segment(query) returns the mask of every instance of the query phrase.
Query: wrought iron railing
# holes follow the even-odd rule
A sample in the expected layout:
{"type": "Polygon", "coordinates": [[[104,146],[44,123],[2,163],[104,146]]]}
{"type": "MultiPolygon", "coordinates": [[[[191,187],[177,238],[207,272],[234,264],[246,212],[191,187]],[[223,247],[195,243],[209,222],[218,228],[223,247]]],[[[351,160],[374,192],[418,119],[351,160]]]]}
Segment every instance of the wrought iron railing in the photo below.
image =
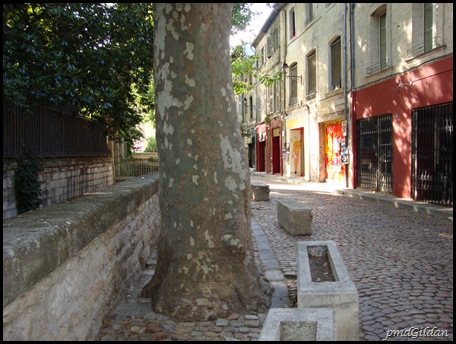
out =
{"type": "Polygon", "coordinates": [[[380,71],[390,67],[390,62],[388,61],[381,61],[381,62],[374,64],[368,67],[367,67],[366,71],[367,75],[369,75],[380,71]]]}
{"type": "Polygon", "coordinates": [[[23,153],[31,153],[43,157],[70,157],[93,156],[108,156],[108,148],[106,130],[104,126],[94,121],[75,116],[44,106],[39,106],[29,109],[3,98],[3,157],[14,157],[23,153]]]}
{"type": "Polygon", "coordinates": [[[131,177],[135,177],[139,176],[144,175],[151,172],[155,172],[159,170],[159,166],[158,161],[150,161],[142,159],[131,159],[127,160],[124,160],[117,163],[115,167],[115,175],[116,179],[125,179],[131,177]]]}
{"type": "Polygon", "coordinates": [[[441,45],[442,47],[441,38],[439,37],[435,37],[430,41],[424,42],[414,45],[411,49],[407,50],[408,57],[414,57],[440,47],[441,45]]]}

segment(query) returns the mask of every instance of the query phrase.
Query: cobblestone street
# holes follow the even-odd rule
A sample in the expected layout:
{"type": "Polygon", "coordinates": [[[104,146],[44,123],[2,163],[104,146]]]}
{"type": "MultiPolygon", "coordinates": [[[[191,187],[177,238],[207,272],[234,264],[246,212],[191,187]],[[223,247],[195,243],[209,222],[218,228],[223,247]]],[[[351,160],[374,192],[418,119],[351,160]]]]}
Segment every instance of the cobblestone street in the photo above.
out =
{"type": "MultiPolygon", "coordinates": [[[[385,339],[388,330],[410,330],[407,337],[389,337],[389,340],[453,340],[453,222],[448,217],[417,213],[407,209],[399,209],[387,204],[379,204],[373,201],[339,195],[326,183],[305,183],[298,185],[253,176],[253,179],[270,184],[270,201],[252,202],[252,223],[262,229],[287,281],[290,299],[288,307],[294,307],[293,301],[296,277],[296,242],[303,240],[334,240],[359,293],[360,317],[360,340],[370,341],[385,339]],[[292,199],[313,208],[312,237],[290,236],[277,224],[276,199],[292,199]],[[426,329],[434,329],[434,337],[423,337],[413,338],[416,332],[426,329]],[[447,332],[448,336],[435,336],[439,332],[447,332]]],[[[228,318],[205,323],[180,323],[152,311],[149,300],[138,298],[140,288],[150,279],[153,269],[143,276],[143,281],[132,294],[106,317],[97,339],[104,340],[249,340],[257,339],[266,314],[234,315],[228,318]]],[[[153,255],[149,263],[152,269],[154,264],[153,255]]],[[[260,267],[264,272],[264,263],[260,267]]]]}

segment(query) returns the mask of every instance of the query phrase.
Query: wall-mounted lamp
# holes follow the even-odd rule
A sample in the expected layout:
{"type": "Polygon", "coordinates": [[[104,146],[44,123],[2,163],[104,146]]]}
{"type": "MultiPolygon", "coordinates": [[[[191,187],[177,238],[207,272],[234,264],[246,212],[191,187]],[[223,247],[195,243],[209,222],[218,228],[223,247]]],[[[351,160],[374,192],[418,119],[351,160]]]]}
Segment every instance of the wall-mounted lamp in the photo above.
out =
{"type": "Polygon", "coordinates": [[[412,81],[408,82],[405,82],[405,83],[401,81],[401,82],[398,83],[397,88],[400,88],[404,86],[412,86],[413,84],[413,82],[412,81]]]}
{"type": "Polygon", "coordinates": [[[244,96],[243,101],[244,106],[247,106],[247,97],[246,99],[244,96]]]}
{"type": "Polygon", "coordinates": [[[289,66],[288,65],[284,60],[282,67],[284,77],[292,78],[296,78],[299,79],[301,84],[302,84],[302,77],[301,75],[297,76],[288,76],[287,77],[286,72],[289,66]]]}

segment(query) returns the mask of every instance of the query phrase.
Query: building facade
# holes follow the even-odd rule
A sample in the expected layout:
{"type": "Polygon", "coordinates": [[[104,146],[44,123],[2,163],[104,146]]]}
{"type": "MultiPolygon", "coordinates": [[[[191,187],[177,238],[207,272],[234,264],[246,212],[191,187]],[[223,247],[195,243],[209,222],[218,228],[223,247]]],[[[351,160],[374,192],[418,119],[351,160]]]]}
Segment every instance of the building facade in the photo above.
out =
{"type": "Polygon", "coordinates": [[[279,3],[274,9],[253,43],[263,75],[274,76],[281,72],[281,78],[269,85],[252,80],[256,86],[247,105],[251,104],[255,123],[250,123],[255,133],[250,132],[256,170],[312,181],[331,182],[353,188],[359,187],[387,193],[403,198],[408,198],[452,206],[453,106],[453,5],[448,3],[417,4],[379,3],[279,3]]]}
{"type": "Polygon", "coordinates": [[[354,170],[353,181],[354,186],[390,193],[399,197],[451,206],[453,201],[453,142],[452,138],[453,128],[453,4],[443,3],[427,3],[389,4],[357,4],[351,9],[355,25],[353,35],[356,41],[353,47],[353,62],[355,74],[353,78],[351,131],[354,143],[352,149],[354,170]]]}

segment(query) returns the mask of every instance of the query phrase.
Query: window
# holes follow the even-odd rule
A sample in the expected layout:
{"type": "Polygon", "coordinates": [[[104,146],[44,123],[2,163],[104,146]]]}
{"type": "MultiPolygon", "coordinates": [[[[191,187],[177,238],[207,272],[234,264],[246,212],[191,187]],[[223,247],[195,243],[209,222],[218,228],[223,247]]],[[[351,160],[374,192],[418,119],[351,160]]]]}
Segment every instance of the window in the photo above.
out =
{"type": "Polygon", "coordinates": [[[267,113],[270,114],[279,111],[280,101],[280,91],[281,91],[279,82],[274,82],[274,83],[267,87],[267,100],[268,98],[267,107],[268,105],[267,113]]]}
{"type": "Polygon", "coordinates": [[[275,82],[274,85],[274,111],[279,111],[280,101],[281,88],[279,82],[275,82]]]}
{"type": "Polygon", "coordinates": [[[267,95],[268,93],[268,107],[267,111],[269,113],[267,114],[272,113],[275,111],[274,100],[275,99],[274,94],[274,84],[268,86],[267,95]]]}
{"type": "Polygon", "coordinates": [[[261,116],[262,106],[261,97],[257,96],[256,99],[256,107],[255,112],[256,120],[257,120],[262,117],[261,116]]]}
{"type": "Polygon", "coordinates": [[[426,52],[433,49],[434,29],[434,7],[432,3],[424,3],[423,6],[423,24],[424,48],[424,52],[426,52]]]}
{"type": "Polygon", "coordinates": [[[370,41],[371,65],[367,69],[367,74],[371,74],[380,71],[389,67],[389,58],[390,50],[389,43],[390,29],[387,23],[387,5],[382,5],[375,10],[371,15],[370,20],[370,41]]]}
{"type": "Polygon", "coordinates": [[[279,29],[277,26],[276,28],[272,30],[272,31],[268,36],[267,40],[267,44],[268,58],[269,58],[278,50],[280,46],[279,37],[279,29]]]}
{"type": "Polygon", "coordinates": [[[249,100],[249,108],[250,120],[254,119],[253,118],[253,97],[250,97],[249,100]]]}
{"type": "Polygon", "coordinates": [[[314,51],[307,56],[307,86],[306,99],[311,99],[315,98],[316,94],[316,52],[314,51]]]}
{"type": "Polygon", "coordinates": [[[310,22],[312,22],[314,18],[313,9],[313,3],[305,3],[305,7],[306,15],[305,23],[306,27],[310,22]]]}
{"type": "Polygon", "coordinates": [[[383,69],[387,67],[387,47],[386,26],[386,12],[379,17],[379,51],[380,69],[383,69]]]}
{"type": "Polygon", "coordinates": [[[297,64],[295,64],[290,67],[289,83],[290,95],[289,101],[289,105],[294,105],[297,103],[298,85],[297,68],[297,64]]]}
{"type": "Polygon", "coordinates": [[[330,71],[330,91],[335,90],[341,87],[341,40],[339,36],[334,42],[330,44],[330,57],[331,61],[330,66],[331,70],[330,71]]]}
{"type": "Polygon", "coordinates": [[[295,16],[295,12],[294,8],[292,8],[289,13],[289,23],[290,27],[289,29],[290,35],[290,39],[294,38],[296,35],[296,27],[295,16]]]}
{"type": "Polygon", "coordinates": [[[412,3],[412,20],[413,26],[412,35],[412,47],[408,51],[408,56],[413,57],[432,50],[442,46],[442,36],[443,26],[442,21],[437,19],[442,15],[443,8],[442,4],[430,3],[412,3]]]}
{"type": "Polygon", "coordinates": [[[258,61],[257,59],[258,67],[258,68],[262,67],[264,65],[265,57],[265,49],[263,46],[260,51],[260,55],[258,61]]]}

